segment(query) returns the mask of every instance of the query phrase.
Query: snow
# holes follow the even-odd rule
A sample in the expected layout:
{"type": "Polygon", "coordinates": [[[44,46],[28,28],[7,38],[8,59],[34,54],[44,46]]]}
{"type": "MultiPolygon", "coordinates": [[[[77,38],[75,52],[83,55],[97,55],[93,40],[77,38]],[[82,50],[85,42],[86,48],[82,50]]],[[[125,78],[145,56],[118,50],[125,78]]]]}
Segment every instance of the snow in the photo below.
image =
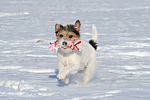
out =
{"type": "Polygon", "coordinates": [[[149,20],[150,16],[150,0],[85,0],[57,0],[53,1],[47,0],[1,0],[0,5],[1,5],[0,14],[0,69],[0,100],[72,100],[150,100],[150,52],[150,28],[150,24],[149,20]],[[92,37],[92,26],[94,23],[98,31],[98,45],[97,56],[98,68],[94,77],[87,86],[80,87],[80,82],[77,82],[78,78],[71,76],[71,81],[68,86],[62,82],[57,80],[56,75],[58,74],[57,57],[55,53],[48,51],[49,43],[55,41],[56,39],[54,31],[54,24],[59,23],[64,25],[69,24],[73,24],[78,18],[81,22],[81,37],[87,41],[92,37]]]}

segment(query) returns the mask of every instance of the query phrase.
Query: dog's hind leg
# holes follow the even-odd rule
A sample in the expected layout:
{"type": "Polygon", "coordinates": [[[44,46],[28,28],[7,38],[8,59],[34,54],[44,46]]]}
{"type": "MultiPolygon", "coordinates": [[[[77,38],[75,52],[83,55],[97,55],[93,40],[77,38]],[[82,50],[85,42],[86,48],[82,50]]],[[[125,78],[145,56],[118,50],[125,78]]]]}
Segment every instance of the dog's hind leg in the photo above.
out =
{"type": "Polygon", "coordinates": [[[86,67],[84,78],[84,83],[83,84],[85,85],[93,78],[95,70],[96,70],[97,64],[96,63],[96,59],[91,59],[86,67]]]}

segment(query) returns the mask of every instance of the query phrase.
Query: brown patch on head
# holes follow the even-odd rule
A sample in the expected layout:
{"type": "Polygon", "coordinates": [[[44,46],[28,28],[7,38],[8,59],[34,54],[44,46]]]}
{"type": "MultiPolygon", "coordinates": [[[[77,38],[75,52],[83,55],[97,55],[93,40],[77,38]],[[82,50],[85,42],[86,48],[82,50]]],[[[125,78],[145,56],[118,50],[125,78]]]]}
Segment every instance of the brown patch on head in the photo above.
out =
{"type": "Polygon", "coordinates": [[[56,35],[58,41],[65,36],[65,34],[64,30],[60,30],[62,31],[59,31],[56,35]]]}
{"type": "Polygon", "coordinates": [[[74,25],[71,25],[63,26],[60,24],[56,24],[55,27],[55,31],[57,38],[57,40],[61,40],[59,39],[63,38],[70,41],[75,41],[80,39],[80,35],[79,30],[80,32],[80,27],[81,25],[79,20],[77,20],[74,25]]]}
{"type": "Polygon", "coordinates": [[[74,32],[68,32],[66,35],[69,40],[71,41],[75,41],[80,39],[79,35],[78,37],[74,32]]]}
{"type": "Polygon", "coordinates": [[[70,41],[75,41],[80,39],[80,37],[78,36],[73,32],[62,30],[60,31],[56,34],[56,36],[58,41],[63,38],[64,39],[70,41]]]}

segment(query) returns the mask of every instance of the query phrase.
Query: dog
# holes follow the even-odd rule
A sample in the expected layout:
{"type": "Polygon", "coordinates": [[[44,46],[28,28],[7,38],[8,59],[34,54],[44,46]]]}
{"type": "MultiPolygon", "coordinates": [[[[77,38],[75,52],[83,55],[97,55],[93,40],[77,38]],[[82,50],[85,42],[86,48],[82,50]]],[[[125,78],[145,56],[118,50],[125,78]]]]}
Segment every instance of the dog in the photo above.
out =
{"type": "Polygon", "coordinates": [[[57,79],[62,81],[67,84],[69,83],[69,78],[68,76],[69,74],[84,73],[83,82],[84,86],[85,85],[92,79],[94,74],[97,67],[96,57],[97,41],[97,30],[94,24],[92,27],[93,33],[92,39],[88,41],[90,42],[89,43],[84,41],[84,40],[80,38],[80,30],[81,24],[79,20],[77,20],[74,25],[68,25],[64,26],[60,24],[55,24],[55,31],[58,43],[58,47],[59,47],[57,51],[58,62],[59,72],[57,76],[57,79]],[[73,49],[70,46],[71,44],[77,42],[75,41],[80,41],[80,47],[82,48],[81,50],[73,49]]]}

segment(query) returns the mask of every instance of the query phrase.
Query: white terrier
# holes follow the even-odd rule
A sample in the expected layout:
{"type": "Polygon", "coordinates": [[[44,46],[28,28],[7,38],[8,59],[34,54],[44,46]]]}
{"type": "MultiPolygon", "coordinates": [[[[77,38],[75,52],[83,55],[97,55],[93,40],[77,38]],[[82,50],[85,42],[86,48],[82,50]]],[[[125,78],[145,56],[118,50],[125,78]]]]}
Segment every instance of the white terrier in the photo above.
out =
{"type": "Polygon", "coordinates": [[[67,84],[69,83],[69,78],[68,76],[69,74],[82,73],[80,72],[84,73],[84,85],[88,83],[93,76],[97,66],[96,57],[96,51],[95,51],[97,48],[97,31],[95,26],[94,24],[92,28],[93,32],[93,36],[89,43],[88,43],[83,40],[80,39],[80,35],[79,30],[80,32],[80,27],[81,25],[79,20],[77,20],[74,25],[71,25],[63,26],[60,24],[56,24],[55,27],[55,31],[57,38],[57,43],[59,48],[58,49],[57,53],[58,59],[59,73],[57,76],[58,79],[61,80],[67,84]]]}

